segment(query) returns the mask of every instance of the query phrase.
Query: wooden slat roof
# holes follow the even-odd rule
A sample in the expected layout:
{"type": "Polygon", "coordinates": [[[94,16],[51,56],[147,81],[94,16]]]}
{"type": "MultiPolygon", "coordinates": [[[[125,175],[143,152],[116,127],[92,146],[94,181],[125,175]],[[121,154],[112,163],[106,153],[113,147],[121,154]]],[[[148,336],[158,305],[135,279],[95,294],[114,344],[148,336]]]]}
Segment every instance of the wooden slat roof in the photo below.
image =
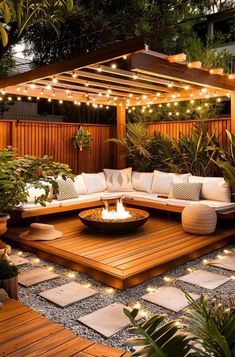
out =
{"type": "MultiPolygon", "coordinates": [[[[185,62],[185,54],[169,56],[152,51],[146,47],[144,37],[137,37],[122,41],[118,41],[92,52],[38,68],[24,73],[19,74],[0,80],[0,89],[3,95],[15,95],[20,98],[27,97],[47,98],[48,100],[73,101],[77,104],[85,102],[94,106],[103,105],[111,105],[116,106],[123,102],[126,106],[148,105],[173,101],[215,97],[229,95],[231,91],[235,91],[235,82],[234,78],[223,73],[215,74],[208,68],[190,68],[189,63],[185,62]]],[[[213,71],[217,73],[221,71],[213,71]]]]}

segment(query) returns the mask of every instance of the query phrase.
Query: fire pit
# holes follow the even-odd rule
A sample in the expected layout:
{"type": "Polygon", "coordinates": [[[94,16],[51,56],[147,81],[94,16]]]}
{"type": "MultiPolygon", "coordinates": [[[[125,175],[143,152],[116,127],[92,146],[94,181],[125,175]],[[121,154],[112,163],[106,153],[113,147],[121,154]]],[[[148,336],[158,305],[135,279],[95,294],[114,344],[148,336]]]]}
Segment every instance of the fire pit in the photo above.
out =
{"type": "Polygon", "coordinates": [[[109,202],[105,201],[105,208],[98,208],[90,209],[83,211],[79,213],[79,217],[83,223],[87,226],[92,228],[97,231],[101,232],[114,233],[121,233],[131,231],[136,229],[143,225],[147,221],[149,217],[149,213],[143,210],[132,208],[125,209],[122,202],[122,198],[116,202],[116,207],[114,206],[109,207],[108,203],[109,202]]]}

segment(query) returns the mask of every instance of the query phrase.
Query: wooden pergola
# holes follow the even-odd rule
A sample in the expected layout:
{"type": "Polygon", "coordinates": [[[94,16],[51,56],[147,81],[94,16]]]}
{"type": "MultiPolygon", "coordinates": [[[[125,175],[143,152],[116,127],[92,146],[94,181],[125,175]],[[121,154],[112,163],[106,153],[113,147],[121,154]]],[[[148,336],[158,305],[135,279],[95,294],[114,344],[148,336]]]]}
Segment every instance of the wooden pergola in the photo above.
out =
{"type": "MultiPolygon", "coordinates": [[[[72,101],[76,105],[83,103],[96,107],[106,107],[115,106],[117,110],[117,132],[119,137],[125,135],[126,125],[126,109],[141,106],[150,107],[158,104],[181,101],[212,98],[218,98],[226,96],[231,98],[231,129],[235,134],[235,74],[224,73],[222,68],[204,68],[199,61],[187,62],[185,53],[168,56],[149,50],[142,36],[116,42],[90,53],[48,65],[0,80],[0,92],[10,100],[12,94],[19,100],[25,96],[28,100],[44,98],[50,101],[72,101]]],[[[121,167],[125,164],[121,155],[118,155],[118,166],[121,167]]]]}

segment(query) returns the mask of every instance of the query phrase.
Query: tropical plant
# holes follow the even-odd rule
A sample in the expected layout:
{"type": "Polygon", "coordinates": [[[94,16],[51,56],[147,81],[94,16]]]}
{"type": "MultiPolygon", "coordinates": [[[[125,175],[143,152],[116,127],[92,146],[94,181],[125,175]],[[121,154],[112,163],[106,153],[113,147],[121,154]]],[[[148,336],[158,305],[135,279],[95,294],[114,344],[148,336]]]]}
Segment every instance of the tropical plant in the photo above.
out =
{"type": "Polygon", "coordinates": [[[179,357],[183,356],[194,357],[235,357],[235,312],[234,308],[228,309],[215,298],[210,301],[208,298],[202,295],[198,301],[194,300],[190,295],[185,293],[190,305],[186,312],[185,318],[187,323],[183,330],[178,321],[165,322],[165,315],[153,315],[150,319],[139,322],[136,319],[138,312],[137,308],[131,311],[124,309],[124,312],[131,322],[132,326],[129,331],[136,336],[129,339],[125,344],[131,347],[138,348],[131,356],[154,357],[179,357]]]}
{"type": "Polygon", "coordinates": [[[9,263],[8,261],[1,259],[0,260],[0,280],[10,279],[18,275],[18,267],[9,263]]]}
{"type": "Polygon", "coordinates": [[[213,161],[222,169],[222,171],[226,180],[229,184],[231,188],[235,189],[235,135],[230,132],[230,131],[226,130],[226,132],[228,140],[228,147],[223,150],[221,150],[221,154],[217,161],[213,161]]]}
{"type": "Polygon", "coordinates": [[[191,354],[193,356],[204,357],[208,356],[221,357],[231,357],[235,356],[235,311],[226,308],[215,298],[211,301],[207,297],[203,296],[196,302],[190,295],[186,294],[187,298],[190,303],[190,309],[188,309],[187,317],[188,321],[188,331],[193,334],[194,340],[197,344],[194,347],[195,353],[191,354]]]}
{"type": "Polygon", "coordinates": [[[63,22],[66,15],[72,11],[73,7],[73,0],[44,0],[40,1],[30,0],[0,0],[0,14],[1,18],[0,27],[0,34],[2,41],[2,49],[1,54],[5,52],[8,47],[18,42],[23,36],[26,30],[32,26],[39,23],[51,28],[59,35],[59,25],[63,22]]]}
{"type": "Polygon", "coordinates": [[[132,334],[140,336],[141,337],[135,337],[128,339],[125,345],[138,348],[136,352],[132,353],[132,356],[157,357],[180,357],[187,356],[192,346],[189,344],[190,338],[178,326],[177,321],[173,321],[165,322],[165,315],[155,315],[146,321],[140,322],[136,320],[139,310],[135,309],[131,311],[124,309],[125,315],[130,319],[132,326],[128,331],[132,334]]]}
{"type": "Polygon", "coordinates": [[[56,192],[58,191],[58,187],[56,179],[58,176],[62,176],[65,180],[68,177],[73,177],[71,170],[67,164],[63,164],[56,162],[54,162],[52,158],[47,156],[40,158],[33,156],[26,155],[22,157],[18,157],[13,149],[10,147],[4,150],[0,150],[0,212],[9,210],[27,201],[28,193],[28,188],[30,185],[35,187],[44,189],[45,193],[36,199],[35,201],[45,206],[45,201],[51,201],[48,197],[49,189],[49,184],[51,184],[56,192]]]}
{"type": "Polygon", "coordinates": [[[213,162],[213,158],[216,160],[219,154],[220,146],[218,140],[214,132],[211,134],[207,132],[207,129],[204,123],[200,123],[191,130],[189,135],[181,134],[178,140],[173,139],[169,137],[169,139],[175,151],[174,156],[175,160],[169,163],[173,171],[177,173],[183,173],[190,172],[194,175],[203,176],[210,176],[214,174],[216,170],[216,166],[213,162]]]}
{"type": "Polygon", "coordinates": [[[146,126],[142,123],[128,123],[127,126],[126,137],[113,138],[108,140],[122,146],[128,160],[132,163],[133,167],[141,171],[149,169],[151,166],[151,162],[153,158],[151,151],[152,147],[152,139],[148,133],[146,126]]]}
{"type": "Polygon", "coordinates": [[[91,150],[91,144],[92,138],[90,133],[81,126],[80,125],[79,131],[78,129],[76,133],[73,137],[72,140],[72,144],[74,148],[78,148],[81,150],[79,151],[87,150],[91,150]]]}

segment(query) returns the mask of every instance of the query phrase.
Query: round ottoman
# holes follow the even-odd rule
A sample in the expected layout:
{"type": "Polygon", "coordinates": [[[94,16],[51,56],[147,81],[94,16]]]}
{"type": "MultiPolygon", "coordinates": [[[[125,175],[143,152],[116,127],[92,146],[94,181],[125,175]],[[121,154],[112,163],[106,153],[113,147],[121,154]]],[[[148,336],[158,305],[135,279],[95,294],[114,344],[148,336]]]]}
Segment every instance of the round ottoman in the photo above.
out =
{"type": "Polygon", "coordinates": [[[202,204],[191,204],[193,205],[186,206],[183,211],[182,214],[182,226],[183,228],[186,232],[201,235],[205,235],[213,233],[215,230],[217,222],[217,215],[214,209],[206,205],[202,204]]]}

